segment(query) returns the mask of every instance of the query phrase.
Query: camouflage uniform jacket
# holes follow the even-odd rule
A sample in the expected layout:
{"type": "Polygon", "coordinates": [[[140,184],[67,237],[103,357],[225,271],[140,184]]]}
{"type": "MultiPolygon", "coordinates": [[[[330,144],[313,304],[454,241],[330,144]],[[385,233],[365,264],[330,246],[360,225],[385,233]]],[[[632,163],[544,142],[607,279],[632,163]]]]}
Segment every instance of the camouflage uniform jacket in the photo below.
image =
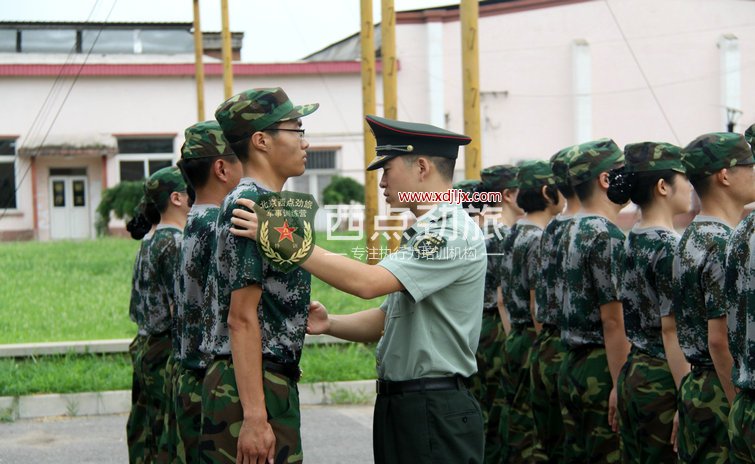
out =
{"type": "Polygon", "coordinates": [[[180,273],[177,282],[177,303],[175,315],[180,341],[180,350],[173,355],[181,361],[185,367],[196,369],[206,368],[211,358],[199,350],[205,325],[204,316],[204,308],[209,304],[208,275],[215,248],[215,230],[220,207],[209,204],[194,204],[189,213],[184,231],[180,257],[180,273]]]}
{"type": "Polygon", "coordinates": [[[505,224],[488,224],[486,227],[485,243],[487,254],[487,270],[485,276],[485,289],[483,305],[483,309],[493,308],[497,308],[498,303],[497,290],[500,284],[500,264],[501,256],[500,247],[502,242],[511,230],[505,224]]]}
{"type": "Polygon", "coordinates": [[[177,277],[179,252],[182,231],[174,226],[170,225],[158,225],[154,234],[150,241],[147,253],[148,264],[146,273],[142,274],[143,279],[141,284],[146,307],[144,326],[148,334],[159,334],[170,329],[172,334],[175,335],[175,328],[171,316],[171,308],[175,308],[175,282],[177,277]]]}
{"type": "Polygon", "coordinates": [[[551,220],[543,231],[540,242],[540,272],[541,278],[536,279],[536,318],[540,323],[553,325],[559,327],[562,314],[563,283],[562,264],[564,252],[560,250],[563,235],[572,219],[570,216],[563,216],[559,215],[551,220]]]}
{"type": "Polygon", "coordinates": [[[600,306],[619,300],[619,281],[620,271],[623,264],[623,247],[625,236],[618,227],[602,216],[578,214],[570,224],[563,237],[565,249],[563,268],[565,279],[564,289],[562,339],[569,348],[575,348],[585,345],[604,345],[603,331],[600,310],[600,306]]]}
{"type": "Polygon", "coordinates": [[[733,232],[727,246],[726,259],[726,282],[725,287],[729,303],[727,307],[728,334],[730,351],[734,359],[733,376],[733,381],[736,386],[743,389],[755,390],[755,256],[752,252],[755,248],[755,212],[748,215],[733,232]]]}
{"type": "Polygon", "coordinates": [[[141,242],[139,250],[135,259],[132,275],[132,283],[129,310],[130,319],[137,324],[138,331],[138,335],[146,336],[147,332],[144,327],[144,321],[146,313],[144,293],[142,286],[145,281],[142,277],[148,272],[147,266],[149,265],[148,257],[149,245],[152,234],[150,233],[145,236],[141,242]]]}
{"type": "Polygon", "coordinates": [[[672,266],[674,254],[680,236],[672,231],[658,227],[649,228],[635,228],[629,233],[625,245],[625,262],[621,283],[621,297],[623,305],[625,328],[628,339],[637,348],[648,355],[662,359],[666,359],[662,336],[661,318],[670,315],[673,296],[672,275],[672,266]]]}
{"type": "Polygon", "coordinates": [[[726,243],[732,231],[730,227],[717,218],[698,215],[687,228],[682,236],[675,254],[673,264],[673,280],[674,296],[672,307],[676,320],[679,343],[687,361],[692,364],[711,367],[713,363],[708,348],[708,320],[725,316],[726,306],[724,291],[724,268],[726,243]]]}
{"type": "Polygon", "coordinates": [[[508,307],[511,322],[512,326],[533,326],[530,297],[531,290],[535,288],[535,282],[539,279],[540,269],[539,265],[540,259],[539,255],[542,230],[541,228],[525,218],[518,221],[517,232],[512,248],[512,264],[510,276],[510,287],[512,306],[508,307]]]}
{"type": "Polygon", "coordinates": [[[225,198],[218,217],[214,263],[211,267],[210,286],[215,288],[212,300],[212,314],[210,334],[203,344],[203,351],[211,354],[230,355],[231,349],[227,320],[229,312],[232,292],[255,284],[262,286],[262,295],[257,309],[262,341],[262,354],[273,361],[281,363],[299,363],[304,340],[311,286],[311,274],[298,267],[288,273],[280,272],[259,253],[256,242],[245,238],[237,238],[229,232],[233,209],[237,208],[236,200],[242,198],[258,201],[259,196],[270,192],[248,177],[242,179],[236,188],[225,198]]]}
{"type": "Polygon", "coordinates": [[[512,262],[513,252],[513,245],[517,235],[519,223],[517,222],[509,229],[506,235],[499,245],[500,249],[499,270],[498,275],[500,279],[500,284],[503,304],[510,317],[511,307],[515,304],[513,300],[511,284],[511,280],[513,261],[512,262]]]}

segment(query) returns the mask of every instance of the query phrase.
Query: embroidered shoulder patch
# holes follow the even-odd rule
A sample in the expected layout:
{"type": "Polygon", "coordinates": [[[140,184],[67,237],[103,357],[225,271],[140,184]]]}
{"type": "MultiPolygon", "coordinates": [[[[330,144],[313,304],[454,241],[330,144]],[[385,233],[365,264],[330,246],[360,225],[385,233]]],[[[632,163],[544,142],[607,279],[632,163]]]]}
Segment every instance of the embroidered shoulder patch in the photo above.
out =
{"type": "Polygon", "coordinates": [[[446,240],[445,238],[435,234],[426,233],[419,237],[412,247],[415,256],[421,259],[430,259],[435,258],[446,245],[446,240]]]}

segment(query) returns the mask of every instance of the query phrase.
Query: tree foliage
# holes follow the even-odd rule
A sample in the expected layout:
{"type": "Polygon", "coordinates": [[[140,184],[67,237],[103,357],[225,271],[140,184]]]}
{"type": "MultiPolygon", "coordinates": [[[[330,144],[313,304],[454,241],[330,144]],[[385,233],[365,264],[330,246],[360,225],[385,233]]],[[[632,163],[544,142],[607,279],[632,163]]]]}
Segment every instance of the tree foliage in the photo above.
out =
{"type": "Polygon", "coordinates": [[[364,204],[364,187],[360,183],[349,177],[334,176],[330,184],[323,190],[323,201],[326,205],[343,204],[349,204],[353,202],[364,204]]]}
{"type": "Polygon", "coordinates": [[[121,219],[128,220],[134,216],[135,211],[143,196],[143,181],[124,181],[108,189],[103,192],[101,201],[97,208],[96,228],[98,236],[102,236],[107,235],[108,230],[108,226],[111,216],[121,219]]]}

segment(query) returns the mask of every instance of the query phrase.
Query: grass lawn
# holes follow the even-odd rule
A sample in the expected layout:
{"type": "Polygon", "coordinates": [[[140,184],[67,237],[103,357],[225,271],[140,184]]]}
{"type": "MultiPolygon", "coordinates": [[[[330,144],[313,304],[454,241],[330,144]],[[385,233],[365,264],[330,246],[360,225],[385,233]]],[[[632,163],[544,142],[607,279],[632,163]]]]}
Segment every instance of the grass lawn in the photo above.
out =
{"type": "MultiPolygon", "coordinates": [[[[30,242],[0,243],[0,267],[3,271],[0,281],[0,344],[15,343],[123,338],[133,337],[137,327],[129,320],[128,313],[132,265],[139,243],[133,239],[107,238],[87,241],[30,242]]],[[[321,301],[333,313],[348,313],[379,305],[382,299],[367,301],[339,292],[313,277],[312,298],[321,301]]],[[[318,236],[318,244],[331,251],[354,256],[357,248],[364,249],[364,241],[327,241],[324,236],[318,236]]]]}

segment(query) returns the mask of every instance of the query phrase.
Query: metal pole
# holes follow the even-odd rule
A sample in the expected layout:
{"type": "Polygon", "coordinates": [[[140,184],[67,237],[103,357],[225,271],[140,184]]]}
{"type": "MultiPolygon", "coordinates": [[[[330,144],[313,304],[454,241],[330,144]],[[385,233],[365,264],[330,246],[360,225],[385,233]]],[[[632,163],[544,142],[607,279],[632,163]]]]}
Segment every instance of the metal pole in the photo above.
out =
{"type": "MultiPolygon", "coordinates": [[[[397,68],[396,45],[395,23],[396,19],[395,13],[394,0],[382,0],[381,38],[382,74],[384,117],[391,119],[398,119],[397,100],[397,68]]],[[[393,235],[397,231],[390,231],[390,237],[388,243],[388,248],[392,251],[397,250],[400,243],[399,237],[393,235]]],[[[393,218],[388,221],[391,226],[396,226],[399,222],[393,218]]]]}
{"type": "Polygon", "coordinates": [[[202,33],[200,23],[200,17],[199,0],[193,0],[194,30],[195,67],[196,88],[197,100],[197,121],[205,121],[204,77],[203,58],[203,48],[202,33]]]}
{"type": "Polygon", "coordinates": [[[221,0],[222,33],[221,31],[222,41],[222,56],[223,66],[224,88],[224,97],[227,99],[233,96],[233,78],[232,59],[231,36],[229,25],[229,17],[228,0],[221,0]]]}
{"type": "MultiPolygon", "coordinates": [[[[362,63],[361,64],[363,115],[375,114],[375,63],[374,30],[372,11],[372,0],[361,0],[361,30],[360,34],[362,63]]],[[[379,239],[375,235],[374,219],[377,213],[377,176],[375,171],[365,171],[365,228],[368,263],[373,264],[378,261],[379,239]]],[[[363,120],[364,144],[364,154],[365,168],[375,156],[375,140],[366,122],[363,120]]]]}
{"type": "Polygon", "coordinates": [[[472,138],[472,142],[465,147],[465,179],[479,179],[481,166],[481,140],[479,94],[479,61],[478,38],[478,15],[479,11],[478,0],[461,0],[460,13],[462,40],[463,90],[464,116],[464,134],[472,138]]]}

